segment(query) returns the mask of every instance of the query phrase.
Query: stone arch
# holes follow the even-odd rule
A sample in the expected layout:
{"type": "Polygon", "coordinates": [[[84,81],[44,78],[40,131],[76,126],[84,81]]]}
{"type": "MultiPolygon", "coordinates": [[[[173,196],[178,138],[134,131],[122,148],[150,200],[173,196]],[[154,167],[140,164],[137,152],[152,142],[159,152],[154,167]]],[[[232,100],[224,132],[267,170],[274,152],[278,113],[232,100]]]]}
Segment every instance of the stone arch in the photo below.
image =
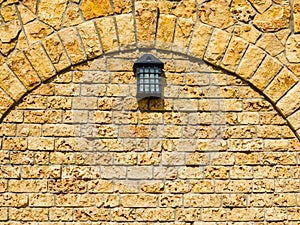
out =
{"type": "Polygon", "coordinates": [[[170,15],[159,15],[156,24],[142,26],[144,22],[139,21],[134,14],[122,14],[116,16],[99,18],[85,22],[75,27],[65,28],[32,45],[23,51],[15,52],[0,68],[2,74],[0,96],[1,105],[0,114],[2,119],[7,113],[24,95],[60,72],[78,64],[108,53],[130,49],[136,49],[151,48],[179,52],[206,62],[230,72],[243,79],[262,92],[287,120],[294,131],[300,136],[300,126],[299,115],[300,100],[293,97],[300,94],[300,85],[299,80],[291,71],[275,58],[269,55],[263,50],[239,37],[220,29],[202,23],[198,21],[194,23],[184,18],[177,17],[177,23],[175,23],[176,16],[170,15]]]}

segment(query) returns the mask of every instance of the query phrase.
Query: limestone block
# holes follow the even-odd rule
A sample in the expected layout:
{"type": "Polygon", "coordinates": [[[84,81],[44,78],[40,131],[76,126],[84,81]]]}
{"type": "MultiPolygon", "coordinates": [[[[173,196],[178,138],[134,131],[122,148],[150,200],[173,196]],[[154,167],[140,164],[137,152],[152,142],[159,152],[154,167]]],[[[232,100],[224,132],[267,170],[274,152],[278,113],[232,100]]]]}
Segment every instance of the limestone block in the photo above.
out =
{"type": "Polygon", "coordinates": [[[253,19],[255,15],[255,11],[254,11],[249,3],[245,0],[233,0],[231,3],[231,8],[230,10],[231,12],[239,21],[247,23],[253,19]]]}
{"type": "Polygon", "coordinates": [[[158,196],[156,195],[145,194],[135,195],[131,194],[127,194],[125,195],[121,195],[120,204],[124,207],[131,207],[129,208],[136,207],[145,207],[143,208],[152,207],[156,207],[158,204],[158,196]]]}
{"type": "Polygon", "coordinates": [[[89,192],[94,193],[112,193],[114,189],[113,188],[113,183],[112,181],[104,180],[93,180],[88,182],[88,188],[89,192]]]}
{"type": "Polygon", "coordinates": [[[191,180],[190,182],[191,188],[191,192],[196,193],[213,193],[214,191],[214,184],[212,180],[191,180]]]}
{"type": "MultiPolygon", "coordinates": [[[[68,125],[50,124],[45,124],[42,128],[43,136],[46,137],[68,137],[79,136],[79,131],[80,127],[77,125],[68,125]]],[[[53,143],[54,143],[52,139],[51,143],[51,147],[53,143]]],[[[46,146],[48,145],[47,141],[45,142],[46,146]]],[[[32,144],[34,145],[34,141],[32,144]]],[[[34,147],[33,145],[32,147],[34,147]]]]}
{"type": "Polygon", "coordinates": [[[296,192],[298,191],[298,187],[297,180],[291,179],[276,179],[275,182],[275,192],[280,193],[296,192]]]}
{"type": "Polygon", "coordinates": [[[269,125],[264,125],[259,127],[258,126],[257,133],[257,137],[262,138],[280,138],[281,136],[281,128],[277,127],[279,126],[269,125]]]}
{"type": "Polygon", "coordinates": [[[4,166],[0,166],[0,178],[6,178],[4,179],[11,178],[20,178],[21,168],[19,166],[15,166],[3,165],[4,166]]]}
{"type": "Polygon", "coordinates": [[[162,194],[164,195],[160,195],[159,200],[160,207],[174,208],[182,206],[182,195],[178,194],[162,194]]]}
{"type": "Polygon", "coordinates": [[[88,58],[87,57],[85,53],[84,48],[82,45],[79,35],[76,29],[72,28],[65,28],[67,29],[60,30],[58,34],[62,40],[62,42],[72,63],[73,65],[84,61],[88,58]]]}
{"type": "Polygon", "coordinates": [[[47,180],[10,180],[9,183],[9,188],[8,188],[10,192],[21,193],[31,192],[32,193],[43,193],[47,191],[47,180]]]}
{"type": "Polygon", "coordinates": [[[29,22],[33,21],[36,17],[36,15],[32,12],[28,9],[30,8],[25,7],[25,6],[20,4],[20,5],[17,6],[18,10],[20,14],[21,19],[23,24],[27,24],[29,22]]]}
{"type": "Polygon", "coordinates": [[[136,216],[135,209],[125,208],[117,208],[112,210],[111,215],[112,221],[125,222],[131,221],[135,221],[136,216]]]}
{"type": "Polygon", "coordinates": [[[167,181],[165,182],[165,186],[167,194],[168,193],[187,193],[189,190],[189,182],[186,180],[179,179],[181,180],[167,181]]]}
{"type": "Polygon", "coordinates": [[[22,177],[25,178],[60,178],[61,176],[60,171],[61,173],[61,169],[60,166],[24,166],[22,169],[22,177]]]}
{"type": "Polygon", "coordinates": [[[202,213],[202,217],[203,221],[226,221],[226,210],[224,209],[210,208],[212,209],[207,208],[205,209],[203,209],[202,213]]]}
{"type": "Polygon", "coordinates": [[[183,196],[184,200],[184,207],[194,208],[207,207],[220,207],[221,205],[221,196],[219,195],[201,194],[186,194],[183,196]]]}
{"type": "Polygon", "coordinates": [[[230,170],[230,177],[233,179],[251,179],[253,178],[253,174],[252,167],[250,166],[233,166],[230,170]]]}
{"type": "MultiPolygon", "coordinates": [[[[200,165],[205,165],[209,163],[209,156],[207,154],[195,152],[196,153],[190,153],[186,154],[186,164],[187,166],[191,165],[189,166],[195,165],[193,166],[200,165]]],[[[189,150],[191,150],[190,147],[189,150]]]]}
{"type": "Polygon", "coordinates": [[[199,17],[200,21],[206,24],[222,29],[226,28],[234,24],[235,22],[230,12],[230,8],[225,0],[214,0],[200,6],[199,9],[199,17]]]}
{"type": "Polygon", "coordinates": [[[14,5],[7,5],[9,6],[2,7],[1,10],[1,14],[5,22],[13,21],[14,20],[18,20],[18,15],[16,9],[14,5]]]}
{"type": "Polygon", "coordinates": [[[49,209],[49,219],[52,221],[72,221],[73,217],[73,213],[72,209],[66,208],[53,208],[53,207],[49,209]]]}
{"type": "Polygon", "coordinates": [[[170,15],[160,14],[160,16],[158,22],[156,45],[157,48],[164,49],[170,49],[172,46],[173,36],[174,36],[176,17],[172,15],[170,15]]]}
{"type": "Polygon", "coordinates": [[[174,221],[174,210],[172,209],[137,209],[137,221],[174,221]]]}
{"type": "Polygon", "coordinates": [[[18,150],[23,151],[21,150],[26,150],[27,146],[27,143],[26,138],[14,137],[11,138],[7,137],[3,139],[2,148],[5,150],[18,150]]]}
{"type": "Polygon", "coordinates": [[[74,219],[77,221],[110,221],[110,216],[109,211],[108,209],[104,209],[92,207],[88,208],[78,208],[74,210],[74,219]]]}
{"type": "Polygon", "coordinates": [[[253,21],[253,24],[260,30],[264,32],[270,32],[277,31],[284,28],[288,28],[289,26],[290,12],[290,7],[286,5],[284,6],[276,5],[271,7],[267,10],[261,14],[256,15],[253,21]]]}
{"type": "Polygon", "coordinates": [[[77,179],[63,179],[59,180],[51,179],[50,181],[49,179],[48,191],[51,193],[78,193],[76,194],[82,193],[86,193],[87,189],[87,182],[83,180],[77,179]]]}
{"type": "Polygon", "coordinates": [[[26,36],[30,45],[41,40],[50,35],[54,31],[52,28],[45,24],[37,20],[34,20],[34,21],[27,23],[24,27],[26,36]]]}
{"type": "Polygon", "coordinates": [[[224,31],[217,29],[215,29],[212,35],[209,43],[207,47],[206,52],[204,56],[204,60],[214,64],[215,65],[219,65],[228,45],[228,43],[231,37],[230,34],[224,31]]]}
{"type": "Polygon", "coordinates": [[[120,166],[121,165],[117,166],[101,166],[101,177],[105,179],[120,178],[118,179],[123,178],[123,180],[126,176],[127,171],[127,167],[123,166],[124,165],[120,166]]]}
{"type": "MultiPolygon", "coordinates": [[[[285,210],[282,208],[272,207],[274,208],[270,208],[266,210],[266,220],[269,221],[282,221],[286,219],[287,218],[287,214],[286,210],[285,210]]],[[[293,210],[289,210],[288,215],[290,215],[289,212],[293,210]]]]}
{"type": "Polygon", "coordinates": [[[105,52],[114,51],[118,50],[119,46],[118,45],[118,40],[117,33],[115,27],[115,23],[114,18],[110,17],[104,17],[106,18],[101,18],[96,20],[96,26],[100,35],[102,45],[104,53],[105,52]]]}
{"type": "Polygon", "coordinates": [[[48,219],[48,209],[44,208],[11,208],[10,211],[10,219],[16,221],[47,221],[48,219]]]}
{"type": "Polygon", "coordinates": [[[131,48],[131,47],[136,45],[135,35],[134,24],[134,20],[132,15],[130,14],[123,14],[125,15],[120,15],[116,17],[116,22],[118,31],[118,35],[120,47],[121,50],[131,48]]]}
{"type": "Polygon", "coordinates": [[[98,36],[94,22],[91,21],[91,22],[82,23],[77,27],[87,55],[89,59],[94,58],[101,55],[102,53],[102,48],[98,36]]]}
{"type": "Polygon", "coordinates": [[[266,57],[261,64],[253,76],[250,80],[251,83],[261,90],[263,90],[270,82],[280,70],[281,70],[282,66],[280,63],[280,62],[269,56],[266,56],[266,57]]]}
{"type": "Polygon", "coordinates": [[[243,208],[234,208],[228,211],[228,219],[232,221],[263,221],[264,219],[264,210],[261,208],[251,208],[247,209],[243,208]]]}
{"type": "Polygon", "coordinates": [[[236,72],[238,74],[243,78],[247,80],[248,79],[252,76],[258,67],[265,56],[265,54],[261,49],[256,47],[257,46],[250,45],[242,59],[240,64],[236,72]]]}
{"type": "Polygon", "coordinates": [[[109,0],[103,0],[99,1],[93,0],[84,0],[81,5],[80,8],[82,12],[85,19],[88,20],[102,16],[107,16],[113,14],[113,9],[111,5],[109,0]]]}
{"type": "Polygon", "coordinates": [[[157,13],[157,4],[155,1],[152,0],[148,1],[139,1],[135,2],[136,27],[138,47],[149,47],[154,45],[154,42],[155,30],[157,18],[156,19],[157,13]]]}
{"type": "Polygon", "coordinates": [[[4,221],[8,220],[8,210],[4,208],[1,208],[0,211],[0,221],[4,221]]]}
{"type": "Polygon", "coordinates": [[[253,180],[253,192],[256,193],[262,193],[266,192],[269,193],[267,192],[273,193],[275,189],[275,187],[274,183],[272,179],[267,179],[263,180],[263,179],[256,180],[257,179],[253,180]]]}
{"type": "Polygon", "coordinates": [[[122,0],[124,1],[117,0],[113,0],[113,4],[115,12],[119,14],[123,14],[132,12],[132,1],[128,0],[122,0]]]}
{"type": "Polygon", "coordinates": [[[295,98],[296,95],[297,97],[300,91],[300,86],[298,82],[294,87],[289,90],[288,92],[277,104],[278,107],[285,116],[287,116],[291,114],[296,110],[300,107],[299,106],[300,102],[299,103],[298,98],[295,98]]]}
{"type": "Polygon", "coordinates": [[[176,51],[186,53],[188,49],[191,35],[193,30],[194,25],[194,21],[190,18],[178,18],[175,30],[173,47],[172,48],[173,51],[176,51]]]}
{"type": "Polygon", "coordinates": [[[138,163],[140,165],[159,165],[161,161],[161,154],[159,153],[140,153],[142,154],[138,154],[137,164],[138,163]]]}
{"type": "Polygon", "coordinates": [[[185,221],[183,222],[190,221],[198,221],[200,217],[200,209],[192,208],[179,208],[177,209],[176,210],[176,220],[181,221],[185,221]]]}
{"type": "Polygon", "coordinates": [[[23,52],[16,52],[8,59],[7,63],[11,70],[17,75],[20,80],[28,90],[32,90],[35,87],[40,84],[40,80],[37,74],[33,68],[32,67],[30,63],[25,56],[23,52]]]}
{"type": "Polygon", "coordinates": [[[99,194],[95,195],[95,203],[97,207],[103,208],[107,208],[118,207],[119,205],[119,196],[116,194],[99,194]]]}
{"type": "Polygon", "coordinates": [[[56,96],[52,96],[54,97],[49,97],[48,100],[48,107],[54,109],[71,109],[71,105],[72,101],[70,100],[73,100],[69,97],[64,97],[56,96]]]}
{"type": "Polygon", "coordinates": [[[225,194],[227,195],[222,195],[222,203],[224,207],[246,207],[247,205],[247,195],[241,194],[225,194]]]}
{"type": "Polygon", "coordinates": [[[215,192],[218,193],[229,193],[227,192],[234,193],[250,193],[252,190],[252,182],[249,180],[217,180],[215,185],[215,192]]]}
{"type": "Polygon", "coordinates": [[[180,2],[173,11],[173,14],[178,17],[188,18],[192,18],[194,22],[196,19],[196,6],[195,1],[191,0],[184,0],[180,2]]]}
{"type": "Polygon", "coordinates": [[[72,153],[53,152],[51,152],[50,155],[50,162],[51,164],[62,165],[74,164],[75,162],[75,155],[72,153]]]}
{"type": "Polygon", "coordinates": [[[300,29],[300,1],[298,0],[294,0],[293,3],[293,11],[292,9],[293,15],[293,25],[294,31],[295,33],[299,33],[300,29]]]}
{"type": "Polygon", "coordinates": [[[72,64],[71,63],[68,57],[60,40],[57,34],[52,34],[43,40],[43,45],[54,66],[58,72],[70,66],[72,64]]]}
{"type": "Polygon", "coordinates": [[[56,196],[56,205],[59,206],[68,206],[87,207],[94,206],[95,202],[94,195],[90,194],[60,194],[56,196]]]}
{"type": "Polygon", "coordinates": [[[127,178],[128,177],[130,179],[151,179],[153,176],[152,171],[152,167],[150,166],[135,166],[128,168],[127,178]]]}
{"type": "Polygon", "coordinates": [[[238,36],[249,42],[253,44],[255,44],[257,40],[260,36],[261,34],[255,27],[248,24],[236,24],[233,33],[238,36]]]}
{"type": "Polygon", "coordinates": [[[66,10],[65,12],[65,16],[64,16],[62,25],[65,27],[68,27],[81,24],[83,23],[83,20],[80,14],[79,8],[77,4],[72,3],[68,5],[66,10]]]}
{"type": "Polygon", "coordinates": [[[39,2],[38,7],[38,18],[43,22],[50,25],[51,26],[56,30],[59,30],[61,26],[63,15],[65,11],[67,4],[68,1],[66,0],[55,0],[51,1],[43,0],[39,2]]]}
{"type": "Polygon", "coordinates": [[[229,170],[225,167],[219,166],[221,167],[211,166],[210,167],[206,167],[204,171],[205,178],[212,179],[227,179],[229,176],[229,170]]]}
{"type": "Polygon", "coordinates": [[[257,43],[257,46],[260,47],[270,54],[271,56],[275,56],[284,51],[284,47],[282,43],[279,41],[275,35],[276,34],[269,34],[267,33],[262,36],[257,43]]]}
{"type": "Polygon", "coordinates": [[[236,37],[232,37],[223,59],[221,63],[221,67],[229,71],[234,72],[236,69],[248,45],[247,43],[240,38],[236,37]]]}
{"type": "Polygon", "coordinates": [[[30,194],[29,197],[29,205],[35,207],[49,207],[54,206],[54,195],[50,194],[30,194]]]}
{"type": "Polygon", "coordinates": [[[9,22],[8,22],[0,26],[0,37],[1,42],[5,43],[9,43],[10,42],[17,37],[21,29],[19,20],[14,20],[9,22]]]}
{"type": "Polygon", "coordinates": [[[249,1],[253,6],[259,13],[263,13],[265,11],[272,5],[272,1],[270,0],[249,0],[249,1]]]}
{"type": "Polygon", "coordinates": [[[24,113],[24,122],[28,124],[31,123],[35,124],[54,123],[59,123],[62,121],[61,118],[61,113],[58,111],[37,110],[29,110],[25,112],[24,113]]]}
{"type": "Polygon", "coordinates": [[[54,139],[52,138],[33,137],[29,137],[28,140],[28,147],[26,147],[30,150],[53,150],[54,148],[54,139]]]}
{"type": "Polygon", "coordinates": [[[29,60],[31,64],[37,72],[40,78],[44,81],[52,77],[56,74],[56,71],[47,55],[40,44],[36,44],[34,45],[33,45],[28,49],[25,50],[25,54],[29,60]]]}
{"type": "Polygon", "coordinates": [[[284,68],[273,80],[266,88],[264,91],[264,92],[273,102],[277,102],[293,85],[297,83],[298,79],[290,71],[284,68]]]}

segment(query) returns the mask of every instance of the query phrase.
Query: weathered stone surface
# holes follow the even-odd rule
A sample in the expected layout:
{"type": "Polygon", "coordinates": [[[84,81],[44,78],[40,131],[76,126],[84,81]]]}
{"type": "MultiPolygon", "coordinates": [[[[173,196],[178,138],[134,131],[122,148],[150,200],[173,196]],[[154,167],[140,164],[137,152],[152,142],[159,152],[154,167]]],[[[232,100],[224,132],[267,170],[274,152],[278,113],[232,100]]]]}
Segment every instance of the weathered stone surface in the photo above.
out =
{"type": "Polygon", "coordinates": [[[134,22],[133,16],[130,14],[123,14],[125,15],[120,15],[116,17],[116,22],[118,31],[118,35],[120,47],[122,50],[125,49],[131,48],[131,47],[136,45],[135,37],[134,22]]]}
{"type": "Polygon", "coordinates": [[[63,14],[66,8],[68,0],[54,0],[50,1],[46,0],[41,0],[38,5],[38,18],[43,22],[53,27],[54,29],[59,30],[62,22],[63,14]]]}
{"type": "Polygon", "coordinates": [[[62,30],[58,33],[66,50],[69,57],[72,63],[72,64],[76,64],[85,61],[87,58],[79,36],[77,30],[74,28],[67,28],[62,30]]]}
{"type": "Polygon", "coordinates": [[[249,79],[254,73],[265,56],[265,53],[260,49],[252,45],[250,45],[242,59],[240,64],[236,72],[238,74],[245,79],[249,79]]]}
{"type": "Polygon", "coordinates": [[[194,32],[190,45],[189,53],[193,56],[199,57],[201,59],[203,58],[208,42],[212,33],[213,28],[211,27],[201,23],[198,23],[195,25],[194,32]]]}
{"type": "Polygon", "coordinates": [[[21,29],[20,23],[19,20],[14,20],[0,26],[0,38],[1,42],[5,43],[9,43],[10,42],[17,37],[21,29]]]}
{"type": "Polygon", "coordinates": [[[58,72],[66,68],[71,65],[71,61],[70,63],[69,59],[57,34],[53,34],[43,40],[43,45],[52,62],[54,66],[58,72]]]}
{"type": "Polygon", "coordinates": [[[0,89],[0,113],[2,114],[8,110],[12,105],[13,104],[13,100],[9,97],[0,89]]]}
{"type": "Polygon", "coordinates": [[[293,11],[292,9],[293,15],[293,23],[294,31],[295,33],[299,33],[300,31],[300,1],[298,0],[294,0],[293,3],[293,11]]]}
{"type": "Polygon", "coordinates": [[[135,2],[136,17],[137,35],[137,40],[140,48],[141,47],[146,47],[153,46],[154,42],[154,39],[157,16],[157,4],[155,1],[151,0],[149,1],[139,1],[135,2]]]}
{"type": "Polygon", "coordinates": [[[85,51],[88,57],[89,58],[93,58],[101,55],[102,53],[102,48],[98,36],[95,25],[93,21],[89,22],[87,22],[82,24],[77,27],[82,41],[85,48],[85,51]]]}
{"type": "Polygon", "coordinates": [[[235,26],[233,33],[238,36],[249,42],[254,43],[252,44],[256,43],[257,39],[259,38],[261,34],[255,27],[248,24],[239,24],[235,26]]]}
{"type": "Polygon", "coordinates": [[[194,0],[182,0],[173,11],[173,14],[178,17],[188,18],[192,18],[193,21],[197,20],[196,19],[196,5],[194,0]]]}
{"type": "Polygon", "coordinates": [[[186,53],[188,49],[188,46],[190,41],[190,37],[193,30],[194,24],[195,23],[191,20],[193,19],[178,18],[177,23],[175,34],[173,48],[171,48],[175,51],[186,53]]]}
{"type": "Polygon", "coordinates": [[[296,95],[297,97],[300,93],[300,85],[298,82],[294,87],[290,89],[284,97],[278,101],[277,106],[285,116],[289,116],[291,114],[300,107],[300,103],[299,98],[295,98],[296,95]]]}
{"type": "Polygon", "coordinates": [[[249,44],[241,39],[242,38],[236,37],[232,37],[223,59],[221,63],[221,67],[229,71],[234,72],[236,69],[246,49],[248,45],[249,44]]]}
{"type": "Polygon", "coordinates": [[[61,24],[65,27],[67,27],[77,25],[82,23],[83,21],[80,14],[79,9],[77,4],[72,4],[74,3],[70,4],[69,4],[66,10],[64,17],[63,24],[61,24]]]}
{"type": "Polygon", "coordinates": [[[28,9],[28,8],[23,5],[19,4],[21,5],[18,5],[18,11],[19,11],[22,22],[24,25],[28,23],[29,22],[33,21],[36,17],[37,16],[28,9]]]}
{"type": "Polygon", "coordinates": [[[283,95],[284,94],[298,81],[297,77],[295,77],[295,75],[285,68],[273,79],[273,80],[268,86],[265,90],[264,92],[273,102],[277,102],[283,95]]]}
{"type": "Polygon", "coordinates": [[[176,17],[172,15],[168,15],[160,14],[158,25],[157,37],[156,42],[156,46],[157,48],[166,49],[170,49],[172,45],[175,29],[176,17]]]}
{"type": "MultiPolygon", "coordinates": [[[[0,51],[3,55],[7,56],[13,51],[16,46],[16,41],[14,40],[12,41],[8,43],[7,43],[0,41],[0,51]]],[[[20,36],[19,37],[20,39],[20,36]]]]}
{"type": "Polygon", "coordinates": [[[20,97],[26,93],[26,89],[13,73],[10,70],[7,66],[8,65],[2,65],[0,68],[1,73],[0,80],[0,87],[9,94],[11,98],[12,98],[16,101],[19,100],[20,97]]]}
{"type": "Polygon", "coordinates": [[[83,0],[83,1],[80,7],[81,10],[85,19],[88,20],[102,16],[107,16],[113,14],[114,11],[113,10],[109,0],[99,0],[101,1],[93,0],[83,0]]]}
{"type": "Polygon", "coordinates": [[[234,24],[235,22],[230,12],[229,6],[228,5],[225,0],[213,0],[200,6],[199,11],[199,17],[200,21],[209,25],[223,29],[228,27],[234,24]]]}
{"type": "Polygon", "coordinates": [[[250,4],[245,0],[234,0],[231,2],[231,6],[230,10],[231,12],[239,21],[248,23],[250,21],[254,18],[255,14],[255,12],[252,8],[250,4]]]}
{"type": "Polygon", "coordinates": [[[300,49],[299,45],[300,41],[300,35],[298,34],[292,34],[288,39],[286,45],[286,56],[290,63],[291,62],[295,62],[293,63],[299,62],[300,58],[300,49]]]}
{"type": "Polygon", "coordinates": [[[28,49],[25,50],[25,53],[32,65],[37,72],[42,81],[46,80],[49,78],[50,78],[56,74],[56,71],[47,55],[41,45],[40,43],[33,45],[28,49]]]}
{"type": "Polygon", "coordinates": [[[249,0],[249,1],[253,6],[259,13],[262,13],[268,9],[272,4],[272,0],[249,0]]]}
{"type": "Polygon", "coordinates": [[[103,48],[104,52],[115,51],[113,50],[118,50],[118,40],[116,31],[114,23],[114,19],[109,17],[105,17],[107,18],[101,18],[97,20],[96,21],[96,26],[99,32],[103,48]]]}
{"type": "Polygon", "coordinates": [[[18,20],[18,15],[16,10],[15,5],[9,5],[5,7],[2,7],[0,11],[1,11],[1,14],[5,22],[13,21],[14,20],[18,20]]]}
{"type": "Polygon", "coordinates": [[[250,80],[251,83],[255,85],[258,89],[263,90],[270,82],[276,75],[280,70],[281,70],[282,66],[277,60],[269,56],[266,56],[266,57],[263,61],[259,67],[256,72],[250,80]]]}
{"type": "Polygon", "coordinates": [[[7,63],[8,65],[11,69],[17,76],[23,84],[28,90],[32,90],[35,87],[40,84],[40,80],[34,69],[32,67],[30,63],[25,56],[23,52],[16,52],[8,59],[7,63]]]}
{"type": "Polygon", "coordinates": [[[132,1],[128,0],[118,1],[120,0],[113,0],[113,4],[115,12],[118,13],[122,14],[124,13],[128,13],[132,12],[132,1]]]}
{"type": "Polygon", "coordinates": [[[288,28],[289,24],[290,14],[290,10],[289,6],[272,6],[272,7],[268,9],[268,10],[261,14],[259,14],[255,17],[253,22],[255,26],[259,29],[264,32],[270,32],[277,31],[284,28],[288,28]]]}
{"type": "Polygon", "coordinates": [[[21,50],[23,50],[28,47],[28,43],[26,39],[25,35],[23,31],[20,32],[22,33],[20,33],[16,47],[16,49],[21,50]]]}
{"type": "Polygon", "coordinates": [[[27,36],[30,45],[31,44],[32,44],[43,39],[44,38],[50,35],[54,30],[50,27],[43,23],[37,20],[35,20],[32,22],[27,23],[24,27],[26,36],[27,36]]]}
{"type": "Polygon", "coordinates": [[[265,34],[258,40],[257,45],[259,47],[260,47],[270,54],[271,56],[275,56],[284,51],[284,47],[280,41],[277,38],[275,34],[270,33],[268,34],[269,33],[265,34]]]}
{"type": "Polygon", "coordinates": [[[36,0],[24,0],[21,2],[25,5],[24,6],[28,7],[31,11],[32,12],[35,14],[36,14],[37,2],[36,0]]]}
{"type": "Polygon", "coordinates": [[[209,44],[208,44],[204,58],[206,60],[209,62],[215,64],[213,65],[218,65],[220,62],[226,50],[228,44],[231,37],[230,34],[224,31],[217,29],[215,29],[212,34],[209,44]]]}

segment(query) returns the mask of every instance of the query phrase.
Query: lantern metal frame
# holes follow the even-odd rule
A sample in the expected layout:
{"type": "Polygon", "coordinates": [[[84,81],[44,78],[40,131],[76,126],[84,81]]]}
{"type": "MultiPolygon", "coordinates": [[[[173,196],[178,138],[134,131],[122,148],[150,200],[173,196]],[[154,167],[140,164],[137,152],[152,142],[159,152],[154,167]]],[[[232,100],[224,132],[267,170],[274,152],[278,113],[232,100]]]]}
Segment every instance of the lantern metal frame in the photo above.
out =
{"type": "Polygon", "coordinates": [[[161,98],[162,96],[163,91],[162,78],[162,74],[164,66],[164,63],[162,62],[157,58],[151,54],[145,54],[137,60],[134,64],[133,69],[137,77],[137,98],[161,98]]]}

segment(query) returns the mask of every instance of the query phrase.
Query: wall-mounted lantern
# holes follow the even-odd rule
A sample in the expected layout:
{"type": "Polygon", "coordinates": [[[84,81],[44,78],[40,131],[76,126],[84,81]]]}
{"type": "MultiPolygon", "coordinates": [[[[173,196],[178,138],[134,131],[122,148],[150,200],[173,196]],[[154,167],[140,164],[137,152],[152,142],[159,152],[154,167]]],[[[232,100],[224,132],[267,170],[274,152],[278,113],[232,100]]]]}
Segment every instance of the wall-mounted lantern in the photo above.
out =
{"type": "Polygon", "coordinates": [[[133,70],[137,77],[137,98],[145,98],[152,97],[161,98],[163,90],[162,89],[162,70],[164,66],[163,62],[162,62],[151,54],[146,54],[141,57],[134,63],[133,70]]]}

